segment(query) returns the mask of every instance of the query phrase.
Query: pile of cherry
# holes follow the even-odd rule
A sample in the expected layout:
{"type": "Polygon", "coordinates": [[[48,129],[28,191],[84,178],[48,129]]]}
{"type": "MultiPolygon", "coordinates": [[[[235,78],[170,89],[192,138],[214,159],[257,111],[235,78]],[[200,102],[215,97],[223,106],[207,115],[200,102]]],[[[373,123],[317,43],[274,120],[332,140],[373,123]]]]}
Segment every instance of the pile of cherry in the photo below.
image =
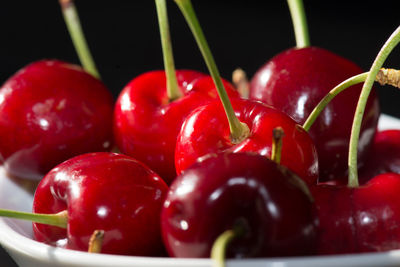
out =
{"type": "MultiPolygon", "coordinates": [[[[356,141],[355,156],[359,178],[347,184],[349,147],[354,115],[361,92],[369,90],[367,80],[373,82],[376,75],[372,70],[335,97],[320,113],[317,119],[306,127],[310,114],[331,89],[350,78],[361,74],[362,70],[352,62],[324,49],[307,45],[286,50],[270,60],[254,75],[249,86],[249,100],[242,97],[231,83],[220,78],[193,12],[189,0],[176,0],[199,43],[212,76],[192,70],[173,70],[172,76],[163,71],[150,71],[135,78],[123,89],[115,104],[109,91],[101,81],[78,66],[55,60],[42,60],[26,66],[9,79],[0,89],[0,160],[8,174],[26,179],[41,180],[34,195],[33,214],[21,214],[2,210],[0,214],[34,221],[33,228],[35,240],[56,246],[85,251],[92,250],[99,232],[101,236],[96,252],[115,254],[151,256],[169,255],[175,257],[209,257],[213,247],[221,246],[229,257],[265,257],[333,254],[384,251],[400,248],[400,130],[376,131],[380,113],[377,98],[373,88],[366,101],[364,115],[356,141]],[[118,153],[109,152],[117,148],[118,153]]],[[[156,0],[161,11],[163,1],[156,0]]]]}

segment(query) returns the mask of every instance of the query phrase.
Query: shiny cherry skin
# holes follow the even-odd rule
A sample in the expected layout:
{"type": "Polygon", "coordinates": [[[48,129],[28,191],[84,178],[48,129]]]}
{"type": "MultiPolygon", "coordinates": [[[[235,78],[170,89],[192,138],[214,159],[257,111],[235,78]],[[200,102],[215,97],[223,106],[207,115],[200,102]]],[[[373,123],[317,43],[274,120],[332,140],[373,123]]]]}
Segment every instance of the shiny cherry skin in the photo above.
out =
{"type": "Polygon", "coordinates": [[[169,255],[175,257],[209,257],[211,248],[217,237],[225,231],[234,227],[239,223],[243,228],[244,234],[228,246],[228,256],[233,257],[265,257],[307,255],[314,254],[316,247],[316,227],[317,221],[312,200],[307,187],[303,181],[285,167],[257,154],[247,152],[245,153],[225,153],[209,155],[207,159],[196,163],[189,168],[172,183],[163,207],[161,217],[162,236],[169,255]]]}
{"type": "Polygon", "coordinates": [[[389,172],[396,173],[400,174],[400,130],[393,129],[391,130],[378,131],[375,136],[372,146],[371,151],[368,155],[364,165],[360,170],[360,183],[364,183],[373,177],[378,175],[389,172]]]}
{"type": "MultiPolygon", "coordinates": [[[[174,161],[174,154],[177,135],[186,116],[197,107],[208,103],[218,97],[214,84],[211,77],[195,71],[183,70],[178,70],[176,73],[178,84],[184,96],[169,103],[166,87],[166,79],[164,71],[153,71],[145,73],[135,78],[123,89],[116,103],[114,117],[114,131],[116,143],[121,151],[143,162],[155,171],[169,184],[176,177],[176,173],[174,161]]],[[[234,89],[232,85],[224,80],[224,85],[231,97],[238,97],[238,93],[234,89]]]]}
{"type": "Polygon", "coordinates": [[[353,224],[354,217],[353,219],[351,193],[353,191],[344,184],[333,184],[331,181],[327,184],[320,184],[316,186],[310,186],[311,192],[314,198],[319,220],[318,231],[318,254],[323,255],[339,254],[352,253],[356,253],[355,236],[353,224]]]}
{"type": "Polygon", "coordinates": [[[9,174],[23,178],[40,179],[52,168],[58,164],[72,157],[83,153],[110,150],[112,146],[112,118],[114,101],[111,94],[102,82],[87,73],[78,66],[55,60],[41,60],[33,63],[23,68],[5,82],[0,89],[0,160],[9,174]]]}
{"type": "Polygon", "coordinates": [[[318,244],[319,254],[338,254],[387,251],[400,248],[400,201],[398,200],[400,188],[400,175],[393,173],[385,173],[374,177],[364,185],[357,188],[349,188],[346,186],[317,186],[310,189],[314,198],[318,213],[319,223],[319,233],[320,241],[318,244]]]}
{"type": "Polygon", "coordinates": [[[126,155],[104,152],[98,152],[81,155],[64,162],[53,169],[46,175],[40,183],[34,196],[33,213],[57,213],[64,210],[68,211],[68,228],[66,229],[34,223],[33,227],[35,239],[44,243],[76,250],[87,251],[90,237],[95,230],[105,230],[101,253],[148,256],[156,255],[162,247],[159,222],[162,204],[168,189],[164,181],[145,165],[126,155]]]}
{"type": "Polygon", "coordinates": [[[309,184],[316,184],[318,177],[318,161],[315,147],[311,138],[304,129],[288,116],[282,112],[274,108],[257,101],[241,99],[232,100],[232,105],[236,115],[241,122],[246,124],[250,130],[250,135],[241,142],[237,144],[232,143],[230,137],[230,131],[227,119],[220,102],[216,101],[208,105],[198,108],[187,117],[178,136],[176,149],[175,160],[177,172],[181,173],[198,159],[210,153],[215,153],[223,151],[236,152],[243,152],[248,151],[255,152],[267,157],[271,156],[273,136],[272,138],[273,129],[280,126],[284,132],[282,149],[281,164],[287,167],[294,172],[309,184]]]}
{"type": "MultiPolygon", "coordinates": [[[[358,66],[348,60],[321,48],[315,47],[300,48],[293,48],[280,53],[269,61],[257,71],[251,81],[250,90],[250,98],[262,101],[284,112],[293,118],[298,124],[303,124],[313,109],[328,92],[344,80],[362,72],[358,66]]],[[[338,95],[325,109],[314,123],[309,132],[315,143],[318,152],[321,181],[331,180],[337,177],[344,176],[347,169],[348,147],[353,117],[361,89],[361,84],[352,87],[338,95]]],[[[373,89],[369,98],[361,128],[359,147],[359,162],[362,163],[373,139],[379,115],[379,106],[377,96],[373,89]]]]}

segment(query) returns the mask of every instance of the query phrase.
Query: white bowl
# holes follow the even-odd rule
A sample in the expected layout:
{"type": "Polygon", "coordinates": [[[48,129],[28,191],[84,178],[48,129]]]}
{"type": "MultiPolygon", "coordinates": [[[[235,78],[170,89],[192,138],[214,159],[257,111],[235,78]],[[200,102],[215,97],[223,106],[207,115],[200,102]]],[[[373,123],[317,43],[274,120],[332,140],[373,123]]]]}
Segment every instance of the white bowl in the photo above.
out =
{"type": "MultiPolygon", "coordinates": [[[[70,266],[97,267],[106,266],[121,267],[125,266],[138,267],[163,267],[168,266],[181,267],[185,266],[196,267],[208,267],[213,265],[211,259],[188,259],[158,258],[93,254],[52,247],[32,240],[32,228],[30,222],[12,219],[0,218],[0,243],[7,251],[19,266],[25,266],[29,267],[40,266],[70,266]]],[[[336,266],[400,266],[400,249],[388,252],[380,253],[354,254],[338,256],[326,256],[304,257],[259,259],[237,260],[228,260],[227,266],[232,267],[236,266],[261,267],[278,267],[291,266],[295,267],[336,266]]],[[[28,186],[22,185],[17,181],[7,176],[3,168],[0,165],[0,208],[10,209],[24,211],[31,211],[33,198],[33,194],[28,186]]],[[[379,129],[400,129],[400,120],[386,115],[382,115],[379,122],[379,129]]]]}

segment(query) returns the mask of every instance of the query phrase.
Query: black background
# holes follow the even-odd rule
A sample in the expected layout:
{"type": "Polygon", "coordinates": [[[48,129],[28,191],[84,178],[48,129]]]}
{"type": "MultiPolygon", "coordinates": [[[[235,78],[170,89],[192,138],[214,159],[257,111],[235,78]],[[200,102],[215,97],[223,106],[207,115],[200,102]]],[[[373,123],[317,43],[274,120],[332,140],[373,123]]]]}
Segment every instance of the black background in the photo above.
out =
{"type": "MultiPolygon", "coordinates": [[[[76,2],[84,30],[94,57],[104,81],[116,97],[125,85],[138,74],[151,70],[163,68],[161,48],[154,1],[146,0],[128,1],[124,0],[104,1],[87,1],[76,2]]],[[[231,1],[193,0],[193,4],[223,78],[230,79],[232,71],[238,67],[244,68],[250,78],[258,68],[274,55],[295,45],[290,15],[285,1],[231,1]]],[[[355,62],[365,70],[369,69],[377,53],[386,40],[400,23],[396,1],[329,1],[305,0],[311,44],[328,49],[355,62]]],[[[33,61],[45,58],[56,58],[78,64],[79,62],[67,32],[58,4],[57,0],[44,0],[40,1],[2,1],[0,8],[0,84],[20,68],[33,61]]],[[[169,15],[175,58],[177,68],[194,69],[207,72],[206,68],[191,33],[177,7],[172,1],[168,1],[169,15]]],[[[383,112],[400,117],[400,92],[389,86],[382,87],[377,86],[383,112]]],[[[400,68],[400,48],[396,48],[385,64],[386,67],[400,68]]],[[[0,266],[13,266],[0,248],[0,266]]]]}
{"type": "MultiPolygon", "coordinates": [[[[135,76],[146,71],[163,68],[161,48],[154,1],[146,0],[129,1],[116,0],[112,1],[76,1],[82,24],[94,57],[104,81],[116,96],[127,83],[135,76]]],[[[237,67],[245,69],[249,77],[265,62],[276,54],[295,45],[294,35],[286,1],[216,1],[194,0],[193,3],[214,56],[223,77],[230,79],[232,71],[237,67]]],[[[368,70],[382,45],[400,23],[396,1],[332,1],[304,0],[308,19],[311,44],[326,48],[359,64],[364,70],[368,70]]],[[[1,83],[21,67],[33,61],[45,58],[56,58],[79,64],[56,0],[43,0],[41,1],[2,1],[0,21],[1,36],[0,49],[0,79],[1,83]]],[[[177,68],[186,68],[207,71],[191,33],[177,7],[172,0],[169,3],[169,14],[175,58],[177,68]]],[[[400,116],[400,110],[396,104],[400,98],[400,94],[395,89],[388,86],[383,88],[377,86],[381,99],[384,112],[400,116]]],[[[395,50],[384,66],[400,68],[400,49],[395,50]]]]}

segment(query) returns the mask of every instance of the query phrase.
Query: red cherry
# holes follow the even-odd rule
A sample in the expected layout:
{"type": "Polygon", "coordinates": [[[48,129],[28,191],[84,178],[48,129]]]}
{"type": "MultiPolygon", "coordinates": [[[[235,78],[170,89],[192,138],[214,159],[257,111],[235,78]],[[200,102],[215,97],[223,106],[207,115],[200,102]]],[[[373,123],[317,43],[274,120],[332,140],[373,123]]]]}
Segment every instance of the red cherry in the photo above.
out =
{"type": "Polygon", "coordinates": [[[222,151],[238,152],[251,151],[267,157],[271,157],[272,145],[272,131],[277,127],[281,127],[284,132],[282,149],[281,164],[287,167],[298,175],[309,184],[315,184],[318,177],[318,166],[316,150],[310,137],[303,129],[284,113],[262,103],[257,101],[243,100],[236,99],[232,101],[232,105],[239,120],[247,125],[250,130],[249,136],[236,145],[231,142],[229,126],[222,105],[217,101],[205,106],[199,108],[186,118],[177,140],[175,159],[176,167],[178,174],[182,173],[186,169],[198,159],[210,153],[216,153],[222,151]]]}
{"type": "Polygon", "coordinates": [[[139,255],[154,255],[158,253],[161,247],[161,242],[159,220],[162,204],[167,191],[167,186],[160,177],[144,165],[134,159],[124,155],[102,152],[77,156],[59,165],[48,173],[39,184],[34,197],[33,212],[38,213],[52,214],[67,210],[68,214],[68,228],[64,229],[37,223],[33,223],[34,236],[38,241],[71,249],[87,251],[90,237],[95,230],[104,230],[104,237],[101,253],[139,255]]]}
{"type": "MultiPolygon", "coordinates": [[[[324,96],[334,87],[346,79],[363,71],[353,63],[324,49],[313,47],[307,47],[300,49],[293,48],[277,55],[258,70],[251,82],[250,98],[260,100],[288,114],[298,123],[303,124],[313,109],[324,96]]],[[[337,96],[325,109],[314,123],[309,132],[315,143],[318,152],[321,181],[331,180],[335,177],[343,176],[347,169],[348,147],[353,116],[362,85],[356,85],[337,96]]],[[[369,148],[375,132],[379,114],[379,107],[376,94],[372,90],[366,109],[360,135],[359,152],[359,161],[361,165],[369,148]]]]}
{"type": "Polygon", "coordinates": [[[320,254],[329,254],[352,253],[386,251],[400,248],[400,203],[398,199],[400,188],[400,174],[386,173],[374,177],[363,186],[356,188],[350,188],[346,186],[318,186],[311,188],[315,201],[318,213],[319,221],[319,231],[320,241],[318,245],[320,254]]]}
{"type": "Polygon", "coordinates": [[[308,255],[315,252],[316,230],[313,206],[307,187],[300,179],[286,168],[264,157],[250,153],[223,153],[218,155],[213,155],[201,162],[196,163],[175,179],[171,186],[162,210],[161,220],[164,243],[170,255],[176,257],[209,257],[212,245],[219,235],[238,224],[243,226],[244,234],[228,246],[228,254],[235,257],[258,257],[308,255]]]}
{"type": "Polygon", "coordinates": [[[10,174],[20,177],[34,179],[40,179],[52,168],[67,159],[86,152],[103,151],[111,150],[112,144],[112,123],[113,99],[109,91],[100,81],[83,71],[80,67],[59,61],[49,60],[43,60],[31,64],[22,69],[9,79],[0,89],[0,161],[4,161],[4,167],[10,174]]]}
{"type": "MultiPolygon", "coordinates": [[[[195,71],[182,70],[176,72],[178,83],[181,90],[184,95],[182,98],[169,102],[166,89],[166,79],[164,71],[156,71],[148,72],[137,77],[128,84],[121,93],[116,104],[114,117],[115,121],[114,131],[117,144],[122,152],[132,156],[143,162],[159,174],[169,184],[176,176],[174,161],[174,154],[177,135],[186,116],[197,107],[208,103],[218,97],[214,84],[211,77],[195,71]]],[[[239,97],[233,86],[227,82],[223,82],[231,97],[239,97]]]]}
{"type": "Polygon", "coordinates": [[[400,130],[386,130],[377,132],[374,139],[371,150],[368,154],[367,158],[364,165],[360,170],[360,183],[362,184],[377,175],[389,172],[396,173],[400,174],[400,130]]]}
{"type": "Polygon", "coordinates": [[[330,183],[309,187],[314,198],[319,220],[318,231],[318,237],[319,241],[317,246],[318,254],[324,255],[331,254],[356,253],[355,236],[353,224],[353,203],[351,197],[352,189],[344,185],[330,184],[330,183]]]}

